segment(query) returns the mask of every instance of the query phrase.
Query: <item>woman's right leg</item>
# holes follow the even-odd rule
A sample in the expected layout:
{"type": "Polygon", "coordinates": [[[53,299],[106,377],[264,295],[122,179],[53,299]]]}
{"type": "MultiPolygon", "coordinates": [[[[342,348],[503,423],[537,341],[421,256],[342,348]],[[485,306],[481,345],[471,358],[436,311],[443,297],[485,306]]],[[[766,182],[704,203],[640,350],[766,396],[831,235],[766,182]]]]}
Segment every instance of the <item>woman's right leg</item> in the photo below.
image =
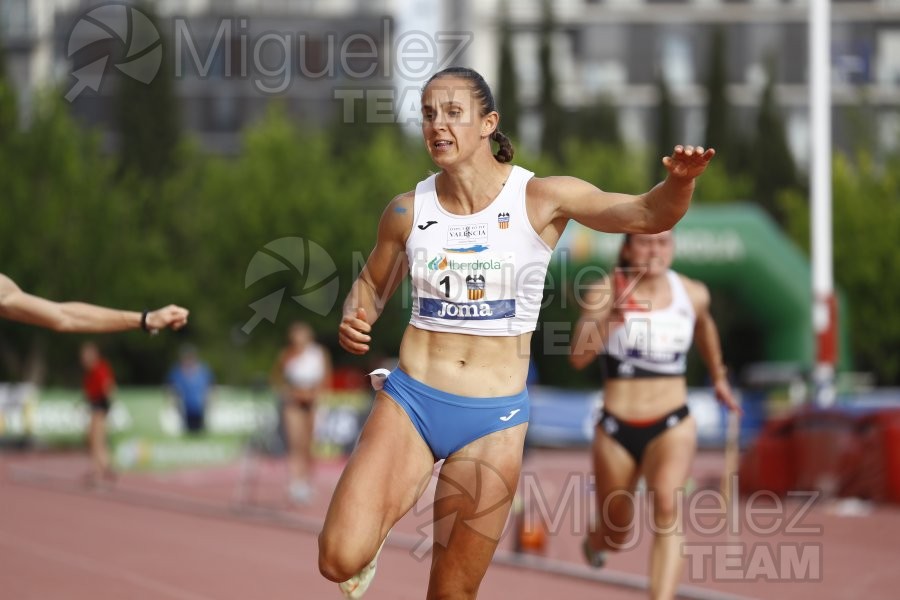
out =
{"type": "Polygon", "coordinates": [[[634,491],[640,471],[634,460],[621,444],[609,436],[602,428],[598,427],[595,431],[595,438],[592,446],[596,497],[597,503],[596,522],[589,531],[588,537],[590,548],[595,551],[609,550],[616,551],[627,549],[632,542],[634,519],[635,497],[634,491]]]}
{"type": "Polygon", "coordinates": [[[319,567],[323,576],[335,582],[344,582],[360,571],[373,559],[390,529],[415,503],[424,491],[433,469],[434,460],[430,450],[402,408],[387,396],[386,392],[379,391],[371,413],[361,433],[359,441],[342,474],[330,503],[319,539],[319,567]]]}

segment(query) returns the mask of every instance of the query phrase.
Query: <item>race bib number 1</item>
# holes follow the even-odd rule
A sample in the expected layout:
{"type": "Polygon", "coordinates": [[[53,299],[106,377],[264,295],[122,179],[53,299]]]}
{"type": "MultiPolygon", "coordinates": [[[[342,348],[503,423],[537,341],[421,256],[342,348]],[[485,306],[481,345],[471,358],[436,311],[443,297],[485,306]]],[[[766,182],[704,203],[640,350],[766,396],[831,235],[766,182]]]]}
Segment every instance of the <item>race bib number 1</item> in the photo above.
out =
{"type": "Polygon", "coordinates": [[[514,282],[515,264],[513,253],[465,252],[446,251],[429,259],[419,276],[424,280],[419,292],[419,316],[453,320],[486,320],[515,318],[516,310],[514,282]]]}

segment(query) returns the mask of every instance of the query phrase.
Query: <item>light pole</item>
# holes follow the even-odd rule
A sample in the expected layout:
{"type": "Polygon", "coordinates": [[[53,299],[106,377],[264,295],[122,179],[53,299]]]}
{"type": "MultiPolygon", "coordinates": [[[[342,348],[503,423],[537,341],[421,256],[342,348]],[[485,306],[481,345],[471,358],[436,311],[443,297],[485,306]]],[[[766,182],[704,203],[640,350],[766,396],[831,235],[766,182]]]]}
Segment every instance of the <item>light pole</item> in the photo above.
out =
{"type": "Polygon", "coordinates": [[[811,194],[812,300],[812,317],[816,340],[815,365],[813,375],[814,402],[821,407],[831,405],[835,399],[835,368],[837,360],[837,314],[833,276],[832,239],[832,161],[830,60],[831,12],[830,0],[809,0],[809,90],[811,145],[810,187],[811,194]]]}

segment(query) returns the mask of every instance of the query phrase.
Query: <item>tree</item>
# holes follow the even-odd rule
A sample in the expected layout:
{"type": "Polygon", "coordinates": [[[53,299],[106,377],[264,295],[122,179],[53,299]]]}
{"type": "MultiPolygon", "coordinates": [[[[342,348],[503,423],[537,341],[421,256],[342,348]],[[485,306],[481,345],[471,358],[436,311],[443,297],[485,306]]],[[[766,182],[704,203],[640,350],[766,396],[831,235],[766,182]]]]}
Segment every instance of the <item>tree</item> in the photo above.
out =
{"type": "Polygon", "coordinates": [[[777,200],[779,192],[798,187],[798,179],[794,160],[790,150],[784,125],[775,96],[775,83],[776,79],[774,61],[770,60],[767,80],[762,93],[756,127],[756,135],[753,146],[752,159],[752,178],[754,182],[754,195],[757,202],[773,216],[779,223],[783,223],[783,215],[777,200]]]}
{"type": "Polygon", "coordinates": [[[849,144],[852,150],[852,155],[862,156],[879,146],[878,140],[877,117],[878,112],[873,105],[868,92],[862,88],[858,92],[858,101],[838,109],[842,114],[842,119],[846,124],[846,129],[849,139],[849,144]]]}
{"type": "Polygon", "coordinates": [[[557,99],[557,85],[552,63],[552,45],[555,26],[551,0],[542,0],[543,13],[540,30],[539,65],[541,76],[540,105],[543,119],[541,139],[541,150],[559,162],[563,160],[563,136],[564,138],[562,111],[557,99]]]}
{"type": "Polygon", "coordinates": [[[725,35],[721,25],[713,30],[710,52],[710,62],[707,74],[707,95],[706,118],[705,147],[714,148],[725,156],[727,161],[731,149],[730,138],[731,129],[729,105],[727,97],[727,68],[726,57],[727,53],[725,35]]]}
{"type": "Polygon", "coordinates": [[[499,64],[498,104],[501,117],[500,129],[509,137],[517,139],[519,131],[519,115],[520,111],[518,81],[512,44],[512,29],[509,21],[508,6],[506,0],[501,3],[501,20],[500,31],[499,64]]]}
{"type": "Polygon", "coordinates": [[[336,160],[345,160],[350,156],[357,156],[352,150],[367,146],[378,136],[387,133],[394,136],[399,144],[404,136],[403,128],[397,123],[393,114],[386,115],[382,112],[375,115],[370,115],[369,110],[375,106],[370,98],[367,96],[362,98],[353,100],[351,110],[341,107],[335,111],[329,130],[332,152],[336,160]]]}
{"type": "Polygon", "coordinates": [[[15,87],[8,77],[6,60],[5,45],[1,36],[0,38],[0,141],[4,141],[8,139],[11,133],[15,130],[18,117],[17,105],[15,91],[15,87]]]}
{"type": "Polygon", "coordinates": [[[745,201],[752,196],[753,185],[746,173],[730,173],[724,161],[717,156],[705,171],[701,177],[696,180],[696,187],[694,193],[694,202],[701,203],[716,203],[720,204],[737,201],[745,201]]]}
{"type": "Polygon", "coordinates": [[[659,72],[656,82],[658,99],[656,113],[656,139],[655,152],[651,159],[651,174],[654,179],[664,172],[664,168],[661,163],[662,157],[670,155],[677,141],[676,120],[676,110],[673,104],[669,87],[664,74],[659,72]]]}
{"type": "MultiPolygon", "coordinates": [[[[880,386],[900,386],[900,364],[896,359],[895,349],[900,347],[900,313],[895,309],[900,303],[900,287],[895,284],[893,276],[900,271],[900,255],[896,250],[896,239],[900,224],[900,155],[895,155],[881,164],[874,161],[870,154],[861,152],[851,158],[837,153],[833,159],[833,254],[835,283],[847,300],[846,313],[849,319],[850,340],[854,369],[874,373],[880,386]]],[[[810,208],[807,196],[797,190],[781,193],[779,200],[784,213],[788,232],[800,247],[808,250],[810,242],[810,208]]]]}
{"type": "MultiPolygon", "coordinates": [[[[212,364],[226,367],[230,378],[248,380],[254,373],[267,372],[283,339],[287,324],[296,319],[307,321],[320,333],[323,342],[333,347],[340,314],[340,304],[374,243],[377,223],[390,198],[413,188],[417,181],[427,176],[428,156],[418,141],[407,141],[396,134],[396,126],[374,125],[358,143],[348,145],[338,161],[333,154],[333,141],[327,131],[305,130],[292,121],[280,103],[273,103],[265,116],[245,132],[239,157],[206,159],[197,168],[183,169],[168,178],[173,183],[162,188],[166,203],[181,202],[179,213],[190,215],[185,223],[170,225],[182,231],[177,237],[188,248],[201,242],[204,250],[180,253],[179,268],[192,275],[191,294],[195,299],[192,327],[198,339],[217,340],[227,331],[232,344],[215,344],[205,353],[212,364]],[[340,289],[332,309],[325,315],[310,311],[293,299],[304,294],[307,272],[329,266],[329,261],[318,261],[305,272],[290,267],[244,284],[252,261],[260,251],[294,268],[267,245],[282,238],[299,238],[320,247],[331,259],[340,289]],[[275,307],[275,322],[262,321],[247,334],[240,331],[256,313],[253,304],[281,290],[285,292],[275,307]]],[[[372,346],[372,355],[395,353],[407,319],[408,297],[401,288],[378,323],[372,346]]],[[[341,352],[337,359],[345,363],[370,358],[354,359],[341,352]]]]}
{"type": "MultiPolygon", "coordinates": [[[[148,85],[137,78],[123,75],[117,77],[118,86],[115,99],[117,128],[120,138],[119,151],[122,169],[126,171],[132,170],[147,178],[157,178],[171,170],[175,165],[177,155],[176,151],[181,135],[181,126],[177,100],[174,91],[174,75],[171,70],[172,59],[166,50],[171,46],[163,39],[157,47],[162,50],[162,59],[157,73],[149,72],[139,79],[152,79],[148,85]]],[[[161,35],[163,30],[152,6],[144,3],[136,7],[147,16],[161,35]]],[[[144,66],[149,69],[155,68],[155,62],[151,61],[144,66]]]]}
{"type": "Polygon", "coordinates": [[[586,143],[597,142],[610,146],[621,147],[622,141],[616,108],[608,98],[601,98],[592,105],[578,109],[570,119],[573,126],[572,137],[586,143]]]}
{"type": "MultiPolygon", "coordinates": [[[[56,300],[78,299],[103,305],[140,307],[153,297],[140,295],[146,288],[135,280],[142,278],[164,291],[168,282],[164,279],[156,281],[151,266],[145,258],[146,242],[135,235],[137,220],[131,197],[114,184],[112,161],[103,153],[98,135],[85,132],[72,118],[59,93],[51,91],[36,101],[29,129],[16,136],[12,148],[16,169],[2,169],[0,185],[4,191],[3,207],[4,217],[0,221],[0,254],[11,258],[3,268],[24,290],[56,300]]],[[[51,373],[58,377],[75,364],[77,339],[72,336],[59,336],[34,327],[20,326],[5,333],[0,343],[5,362],[4,369],[10,377],[40,381],[47,365],[55,365],[51,373]],[[15,363],[5,358],[16,355],[29,357],[23,362],[15,363]]]]}

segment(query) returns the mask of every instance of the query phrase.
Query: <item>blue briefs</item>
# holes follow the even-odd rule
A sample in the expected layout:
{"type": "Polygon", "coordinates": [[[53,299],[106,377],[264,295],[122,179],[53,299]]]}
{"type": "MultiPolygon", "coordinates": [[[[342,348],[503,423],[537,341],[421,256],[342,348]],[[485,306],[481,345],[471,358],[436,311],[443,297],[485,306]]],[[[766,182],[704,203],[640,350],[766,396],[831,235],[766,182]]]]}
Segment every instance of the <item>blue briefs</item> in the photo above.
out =
{"type": "Polygon", "coordinates": [[[431,387],[411,377],[397,367],[385,381],[383,389],[396,403],[402,407],[423,439],[429,447],[436,460],[444,459],[473,441],[492,433],[530,421],[530,407],[527,389],[513,396],[482,398],[462,396],[447,393],[431,387]]]}

